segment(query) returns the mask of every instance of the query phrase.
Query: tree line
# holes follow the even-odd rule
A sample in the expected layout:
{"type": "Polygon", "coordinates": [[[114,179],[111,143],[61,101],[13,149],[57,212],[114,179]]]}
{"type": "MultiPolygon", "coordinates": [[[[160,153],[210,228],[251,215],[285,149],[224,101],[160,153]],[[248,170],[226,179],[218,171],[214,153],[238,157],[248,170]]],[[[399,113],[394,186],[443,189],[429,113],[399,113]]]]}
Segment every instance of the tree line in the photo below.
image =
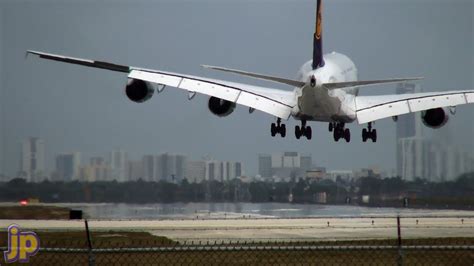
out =
{"type": "Polygon", "coordinates": [[[18,201],[25,198],[37,198],[42,202],[52,203],[57,202],[124,203],[161,203],[184,202],[283,202],[306,203],[351,204],[364,204],[376,206],[399,206],[403,198],[408,198],[413,205],[428,205],[437,207],[450,206],[474,206],[474,172],[460,176],[456,181],[432,182],[418,178],[413,181],[405,181],[400,178],[379,178],[367,177],[348,181],[343,179],[314,181],[302,179],[294,179],[288,182],[266,182],[260,181],[246,182],[236,179],[228,182],[208,181],[197,183],[191,183],[184,179],[179,184],[162,181],[158,182],[150,182],[141,180],[128,182],[105,181],[97,182],[71,182],[45,181],[38,183],[30,183],[20,177],[7,182],[0,183],[0,201],[18,201]],[[369,196],[369,201],[363,201],[364,196],[369,196]]]}

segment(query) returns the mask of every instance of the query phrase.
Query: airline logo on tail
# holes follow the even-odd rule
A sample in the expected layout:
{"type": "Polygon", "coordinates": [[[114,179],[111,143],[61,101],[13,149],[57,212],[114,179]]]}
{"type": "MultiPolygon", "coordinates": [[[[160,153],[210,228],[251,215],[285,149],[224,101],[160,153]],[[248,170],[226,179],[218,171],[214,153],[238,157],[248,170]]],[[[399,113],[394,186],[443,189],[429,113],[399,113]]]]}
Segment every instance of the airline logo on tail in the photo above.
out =
{"type": "Polygon", "coordinates": [[[315,33],[315,37],[318,41],[319,40],[321,39],[322,27],[322,12],[321,10],[322,6],[321,0],[320,2],[318,2],[317,13],[316,26],[315,33]]]}

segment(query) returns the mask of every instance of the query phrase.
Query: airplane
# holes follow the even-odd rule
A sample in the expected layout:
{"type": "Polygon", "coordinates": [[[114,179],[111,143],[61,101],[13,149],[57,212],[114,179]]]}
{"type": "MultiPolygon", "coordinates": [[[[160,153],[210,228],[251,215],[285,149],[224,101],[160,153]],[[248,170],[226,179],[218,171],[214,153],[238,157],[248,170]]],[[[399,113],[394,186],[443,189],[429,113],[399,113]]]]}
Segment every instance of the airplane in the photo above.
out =
{"type": "Polygon", "coordinates": [[[125,89],[125,94],[132,102],[141,103],[149,100],[155,93],[161,93],[167,86],[188,91],[188,99],[192,100],[197,93],[209,96],[208,107],[211,113],[220,117],[226,117],[234,111],[237,104],[248,107],[249,113],[259,110],[275,117],[277,122],[271,123],[270,131],[272,137],[279,135],[284,138],[286,134],[286,126],[282,121],[291,118],[301,121],[301,126],[297,125],[294,132],[297,139],[304,137],[308,140],[312,139],[312,129],[307,123],[311,121],[328,123],[328,128],[336,142],[343,139],[347,142],[351,142],[351,132],[345,125],[356,121],[360,124],[368,124],[362,131],[362,142],[377,142],[377,131],[372,127],[375,121],[386,118],[392,118],[395,122],[400,115],[416,112],[421,112],[422,121],[428,128],[439,129],[449,121],[449,114],[455,114],[455,106],[474,102],[474,90],[468,90],[372,96],[360,96],[358,91],[369,86],[384,84],[414,82],[423,78],[403,78],[359,81],[357,68],[354,63],[348,56],[334,52],[323,55],[323,17],[322,0],[317,0],[315,30],[313,36],[313,57],[300,68],[296,79],[291,79],[214,66],[203,65],[204,68],[231,73],[248,77],[288,85],[294,90],[283,90],[164,71],[147,69],[99,61],[71,57],[29,50],[26,55],[33,54],[45,59],[125,73],[129,76],[125,89]]]}

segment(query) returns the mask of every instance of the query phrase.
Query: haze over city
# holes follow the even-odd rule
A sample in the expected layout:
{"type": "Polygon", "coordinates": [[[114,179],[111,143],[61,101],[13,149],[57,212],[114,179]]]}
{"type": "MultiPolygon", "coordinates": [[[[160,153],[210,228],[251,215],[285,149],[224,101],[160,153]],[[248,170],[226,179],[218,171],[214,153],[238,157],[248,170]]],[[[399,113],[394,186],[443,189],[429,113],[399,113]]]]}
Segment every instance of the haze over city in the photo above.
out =
{"type": "MultiPolygon", "coordinates": [[[[52,170],[54,155],[63,152],[81,151],[86,157],[106,154],[113,147],[121,147],[133,156],[168,152],[185,154],[197,158],[206,155],[231,161],[242,161],[250,175],[257,174],[257,154],[290,151],[312,154],[314,164],[334,169],[353,169],[376,165],[386,170],[395,169],[395,123],[389,118],[376,123],[380,138],[378,143],[362,143],[359,136],[363,126],[349,125],[354,134],[351,144],[334,142],[325,123],[312,123],[313,140],[297,140],[291,135],[284,139],[270,137],[270,123],[276,121],[271,116],[258,112],[249,115],[246,108],[238,107],[234,113],[225,118],[214,117],[207,108],[207,97],[200,95],[188,102],[186,93],[170,89],[143,104],[131,103],[122,92],[127,80],[126,75],[31,59],[25,60],[24,54],[27,48],[76,56],[257,84],[270,84],[200,69],[199,64],[212,64],[293,78],[300,66],[311,57],[312,33],[314,22],[314,1],[285,2],[225,1],[125,1],[98,3],[91,1],[4,1],[0,2],[1,152],[0,172],[13,176],[19,170],[20,142],[30,136],[43,138],[46,144],[47,167],[52,170]]],[[[426,91],[474,88],[474,56],[473,21],[474,5],[472,1],[360,1],[339,0],[325,2],[324,52],[338,51],[350,55],[358,67],[361,79],[388,78],[403,76],[425,76],[420,87],[426,91]]],[[[474,149],[472,117],[474,110],[472,106],[457,107],[457,113],[438,134],[456,145],[474,149]]],[[[363,94],[395,93],[395,86],[387,85],[364,90],[363,94]]],[[[291,119],[287,124],[291,128],[298,123],[291,119]]],[[[434,131],[426,129],[428,136],[434,131]]]]}

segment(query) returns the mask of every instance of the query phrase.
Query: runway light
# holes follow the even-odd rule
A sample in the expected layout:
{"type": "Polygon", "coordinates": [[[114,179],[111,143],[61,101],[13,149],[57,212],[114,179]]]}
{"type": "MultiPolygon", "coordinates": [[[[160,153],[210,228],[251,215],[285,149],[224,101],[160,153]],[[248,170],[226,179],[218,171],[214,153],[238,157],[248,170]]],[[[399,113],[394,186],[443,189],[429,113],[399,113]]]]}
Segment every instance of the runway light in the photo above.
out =
{"type": "Polygon", "coordinates": [[[24,206],[28,205],[28,200],[21,200],[20,203],[21,206],[24,206]]]}

